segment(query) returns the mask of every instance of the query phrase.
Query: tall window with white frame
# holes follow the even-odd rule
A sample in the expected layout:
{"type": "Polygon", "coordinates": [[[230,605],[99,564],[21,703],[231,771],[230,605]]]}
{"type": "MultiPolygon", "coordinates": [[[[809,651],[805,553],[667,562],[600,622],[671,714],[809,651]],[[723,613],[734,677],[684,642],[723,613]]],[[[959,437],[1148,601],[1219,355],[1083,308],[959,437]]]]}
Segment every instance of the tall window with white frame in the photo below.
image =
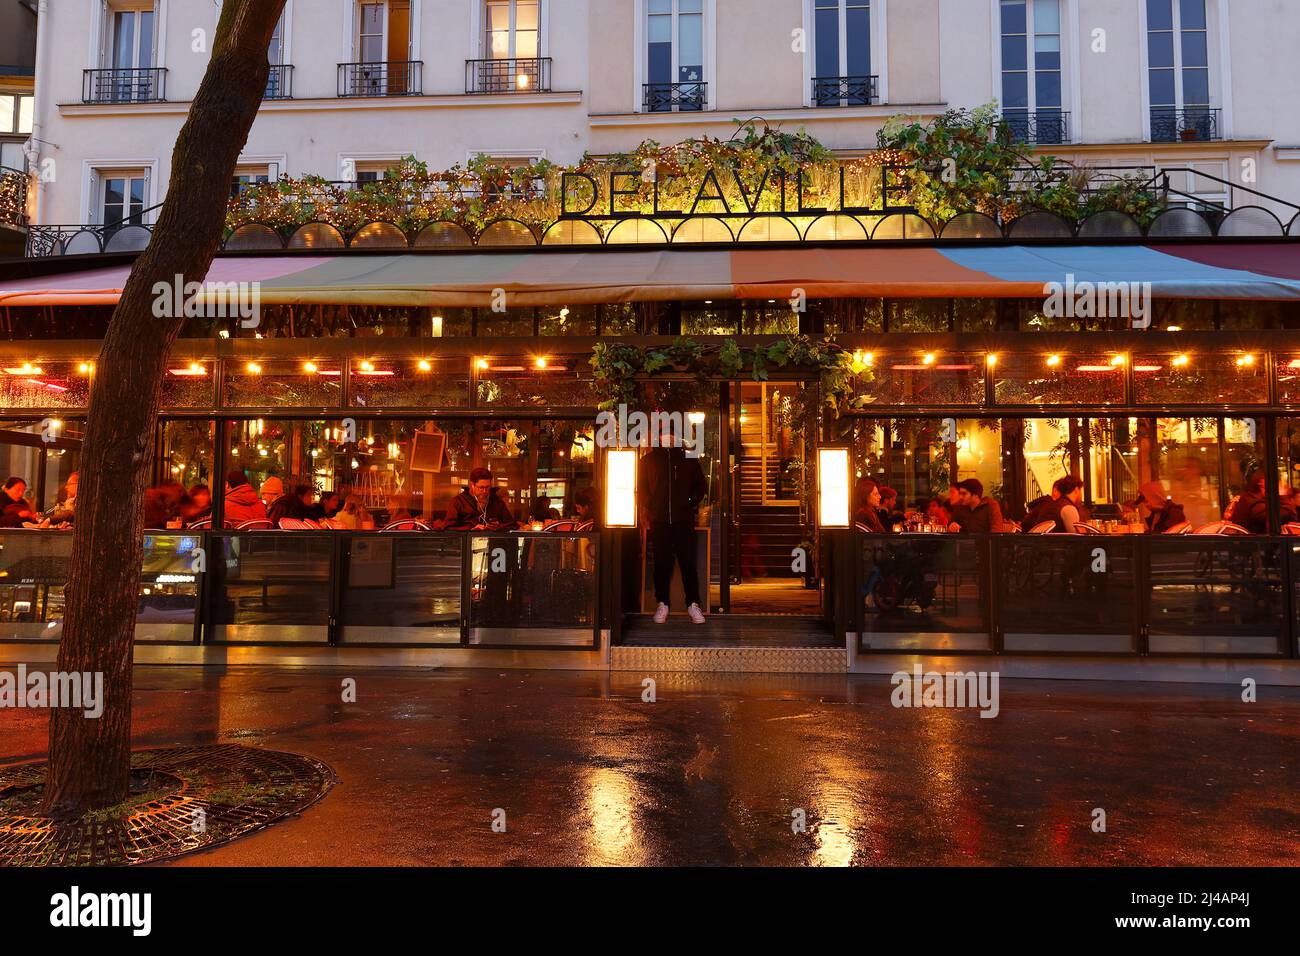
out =
{"type": "Polygon", "coordinates": [[[498,93],[547,91],[550,86],[548,61],[541,59],[540,26],[541,0],[482,0],[484,28],[481,57],[471,68],[467,92],[498,93]]]}
{"type": "Polygon", "coordinates": [[[99,222],[104,228],[106,239],[115,232],[125,227],[142,225],[148,192],[148,170],[114,170],[102,170],[99,174],[99,202],[98,206],[99,222]]]}
{"type": "Polygon", "coordinates": [[[1146,0],[1151,141],[1156,142],[1219,140],[1218,109],[1212,109],[1206,0],[1146,0]]]}
{"type": "Polygon", "coordinates": [[[1061,21],[1059,0],[1000,0],[1002,116],[1011,134],[1018,141],[1041,144],[1059,144],[1069,141],[1068,114],[1063,109],[1061,21]]]}
{"type": "Polygon", "coordinates": [[[868,105],[877,102],[877,77],[872,74],[871,40],[871,0],[814,0],[813,45],[814,53],[813,104],[820,107],[833,106],[868,105]]]}
{"type": "Polygon", "coordinates": [[[701,111],[707,101],[707,85],[704,74],[704,0],[645,0],[647,13],[646,30],[646,77],[643,106],[645,112],[701,111]]]}
{"type": "Polygon", "coordinates": [[[277,24],[268,49],[268,61],[270,65],[270,73],[264,99],[286,99],[291,97],[291,78],[292,66],[284,62],[285,57],[286,13],[282,13],[281,17],[277,24]]]}
{"type": "Polygon", "coordinates": [[[164,95],[161,70],[155,67],[157,53],[155,29],[156,18],[153,0],[123,0],[103,5],[100,35],[99,69],[88,71],[84,99],[88,102],[149,102],[161,100],[164,95]]]}
{"type": "Polygon", "coordinates": [[[355,63],[341,65],[339,96],[370,96],[419,94],[421,85],[420,63],[411,59],[411,0],[379,0],[373,3],[363,0],[356,5],[355,63]]]}

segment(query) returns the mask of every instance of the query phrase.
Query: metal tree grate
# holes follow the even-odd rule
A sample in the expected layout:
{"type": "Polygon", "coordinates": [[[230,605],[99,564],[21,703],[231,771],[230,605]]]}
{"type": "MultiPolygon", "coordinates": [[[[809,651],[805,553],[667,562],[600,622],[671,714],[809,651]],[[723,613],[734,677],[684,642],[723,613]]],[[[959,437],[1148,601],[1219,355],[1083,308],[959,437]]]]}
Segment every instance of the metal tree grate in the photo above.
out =
{"type": "MultiPolygon", "coordinates": [[[[43,817],[0,811],[0,866],[111,866],[155,862],[226,843],[302,811],[323,797],[338,779],[325,764],[301,755],[230,745],[141,750],[132,754],[132,778],[154,796],[117,816],[91,814],[77,822],[62,824],[43,817]]],[[[0,802],[45,783],[46,761],[0,767],[0,802]]]]}

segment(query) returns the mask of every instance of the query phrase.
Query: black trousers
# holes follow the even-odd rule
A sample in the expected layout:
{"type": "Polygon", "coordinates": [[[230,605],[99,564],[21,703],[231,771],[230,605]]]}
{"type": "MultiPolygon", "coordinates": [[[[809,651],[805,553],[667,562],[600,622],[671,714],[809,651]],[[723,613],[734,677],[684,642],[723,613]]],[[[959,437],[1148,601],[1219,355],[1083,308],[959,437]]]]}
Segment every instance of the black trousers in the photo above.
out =
{"type": "Polygon", "coordinates": [[[699,587],[696,532],[693,521],[672,523],[664,522],[652,522],[649,535],[654,554],[654,578],[656,601],[670,605],[671,584],[674,562],[680,567],[685,597],[687,604],[702,604],[699,587]]]}

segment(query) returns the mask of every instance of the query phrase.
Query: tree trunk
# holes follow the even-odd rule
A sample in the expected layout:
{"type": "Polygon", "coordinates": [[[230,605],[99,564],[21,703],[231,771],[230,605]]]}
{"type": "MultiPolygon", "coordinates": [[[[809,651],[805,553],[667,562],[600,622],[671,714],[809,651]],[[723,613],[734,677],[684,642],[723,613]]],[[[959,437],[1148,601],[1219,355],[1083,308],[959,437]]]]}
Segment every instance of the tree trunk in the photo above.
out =
{"type": "Polygon", "coordinates": [[[175,145],[167,196],[148,246],[137,259],[109,325],[96,366],[83,449],[63,632],[56,666],[63,672],[102,672],[105,702],[100,719],[86,719],[78,709],[51,709],[49,771],[44,796],[44,813],[67,819],[123,801],[129,794],[133,643],[142,565],[143,496],[150,472],[162,381],[168,353],[183,324],[183,316],[159,318],[154,315],[155,283],[203,282],[221,238],[234,168],[260,104],[269,76],[267,50],[285,0],[225,0],[213,42],[210,63],[175,145]]]}

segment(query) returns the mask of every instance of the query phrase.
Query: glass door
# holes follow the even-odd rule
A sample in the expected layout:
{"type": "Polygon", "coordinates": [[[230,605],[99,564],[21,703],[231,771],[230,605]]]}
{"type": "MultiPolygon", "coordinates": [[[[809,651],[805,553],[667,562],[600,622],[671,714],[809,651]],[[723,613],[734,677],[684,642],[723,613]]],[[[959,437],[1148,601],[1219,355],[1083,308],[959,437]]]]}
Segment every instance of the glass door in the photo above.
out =
{"type": "Polygon", "coordinates": [[[806,467],[807,444],[794,415],[804,388],[816,386],[798,382],[738,382],[730,385],[729,481],[726,506],[728,533],[726,580],[728,584],[728,613],[740,614],[813,616],[822,614],[815,537],[806,517],[812,513],[805,500],[809,490],[803,476],[811,474],[806,467]]]}

